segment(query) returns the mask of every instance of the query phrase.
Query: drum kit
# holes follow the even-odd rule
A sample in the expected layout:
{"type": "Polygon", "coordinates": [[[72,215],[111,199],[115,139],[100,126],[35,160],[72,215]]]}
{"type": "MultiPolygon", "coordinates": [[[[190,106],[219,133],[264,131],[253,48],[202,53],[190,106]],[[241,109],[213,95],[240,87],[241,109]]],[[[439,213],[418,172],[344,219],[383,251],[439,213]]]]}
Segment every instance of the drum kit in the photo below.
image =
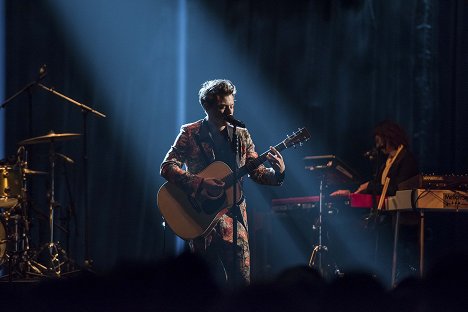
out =
{"type": "Polygon", "coordinates": [[[56,241],[54,235],[54,211],[57,204],[55,200],[55,169],[57,156],[65,156],[55,151],[55,142],[78,138],[82,134],[74,133],[56,133],[52,132],[45,135],[24,140],[18,143],[19,147],[14,163],[4,161],[0,163],[0,267],[1,279],[26,278],[38,276],[52,276],[59,277],[66,271],[68,272],[72,261],[56,241]],[[48,201],[49,241],[37,249],[31,247],[31,234],[30,229],[31,221],[28,215],[29,206],[28,193],[28,183],[31,176],[44,176],[49,178],[48,201]],[[28,168],[27,154],[25,146],[34,144],[49,144],[49,172],[39,171],[28,168]],[[46,253],[46,256],[40,259],[39,255],[46,253]],[[62,269],[67,265],[67,270],[62,269]]]}
{"type": "Polygon", "coordinates": [[[0,161],[0,282],[6,277],[11,281],[15,276],[28,277],[32,275],[60,277],[66,267],[71,271],[71,263],[73,262],[55,239],[54,227],[64,228],[54,222],[54,211],[58,204],[55,200],[55,165],[58,158],[64,159],[70,163],[74,162],[66,156],[55,151],[55,142],[75,139],[82,135],[82,169],[83,175],[82,188],[84,219],[84,269],[91,269],[92,263],[89,253],[89,216],[88,193],[87,116],[91,115],[106,119],[106,115],[57,91],[41,83],[47,74],[47,64],[40,67],[36,78],[0,104],[0,110],[4,108],[21,94],[28,92],[29,122],[29,132],[32,137],[32,89],[38,87],[74,106],[79,108],[82,114],[82,134],[74,133],[57,133],[51,132],[45,135],[27,139],[18,143],[19,147],[15,161],[0,161]],[[49,241],[37,249],[31,247],[31,234],[30,227],[32,223],[27,213],[31,207],[28,195],[28,182],[32,176],[43,176],[48,177],[49,181],[47,193],[48,197],[48,228],[50,236],[49,241]],[[48,144],[49,150],[48,172],[39,171],[28,168],[27,153],[26,146],[34,144],[48,144]]]}

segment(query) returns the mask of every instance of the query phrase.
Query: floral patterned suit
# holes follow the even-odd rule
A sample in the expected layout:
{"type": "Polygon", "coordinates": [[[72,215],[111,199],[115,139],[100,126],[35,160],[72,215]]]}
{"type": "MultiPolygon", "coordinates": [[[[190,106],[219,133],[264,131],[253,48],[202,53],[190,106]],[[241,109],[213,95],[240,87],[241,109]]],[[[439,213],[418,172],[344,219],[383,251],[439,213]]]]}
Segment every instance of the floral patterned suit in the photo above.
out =
{"type": "MultiPolygon", "coordinates": [[[[217,159],[215,153],[214,142],[210,133],[207,118],[182,126],[180,132],[161,165],[161,175],[168,181],[175,184],[185,192],[194,197],[203,179],[196,175],[217,159]],[[182,169],[185,163],[186,170],[182,169]]],[[[198,238],[190,242],[192,249],[197,252],[215,254],[222,262],[227,279],[230,280],[232,264],[232,250],[233,220],[230,212],[222,216],[210,234],[205,237],[198,238]]],[[[248,226],[245,199],[239,205],[242,218],[238,220],[238,247],[237,258],[240,262],[241,276],[245,283],[250,282],[250,255],[248,243],[248,226]]],[[[258,157],[254,144],[246,128],[237,128],[239,152],[238,166],[241,167],[251,160],[258,157]]],[[[280,185],[283,179],[282,175],[276,175],[273,169],[261,165],[248,174],[256,182],[261,184],[280,185]]]]}

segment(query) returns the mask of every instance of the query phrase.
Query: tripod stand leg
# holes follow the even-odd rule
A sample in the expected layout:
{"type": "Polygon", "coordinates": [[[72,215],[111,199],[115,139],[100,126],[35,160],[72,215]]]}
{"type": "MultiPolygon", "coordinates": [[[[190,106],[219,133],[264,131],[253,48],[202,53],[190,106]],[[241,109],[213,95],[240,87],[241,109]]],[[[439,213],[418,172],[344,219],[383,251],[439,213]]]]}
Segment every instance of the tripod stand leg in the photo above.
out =
{"type": "MultiPolygon", "coordinates": [[[[317,256],[319,253],[322,246],[318,245],[314,247],[312,252],[311,255],[309,262],[309,267],[315,267],[315,263],[317,256]]],[[[321,267],[320,262],[322,261],[319,261],[319,271],[321,271],[321,267]]]]}
{"type": "Polygon", "coordinates": [[[309,261],[309,267],[316,267],[316,265],[315,263],[318,256],[318,262],[317,269],[322,273],[323,269],[322,264],[322,250],[327,252],[328,250],[327,246],[320,245],[316,245],[313,250],[309,261]]]}
{"type": "Polygon", "coordinates": [[[43,272],[47,270],[47,268],[41,264],[33,260],[27,260],[28,268],[32,270],[34,272],[29,272],[31,273],[42,276],[44,275],[43,272]]]}
{"type": "Polygon", "coordinates": [[[58,250],[56,245],[54,243],[50,243],[48,247],[50,256],[51,264],[51,268],[57,277],[61,275],[61,264],[59,258],[58,250]]]}

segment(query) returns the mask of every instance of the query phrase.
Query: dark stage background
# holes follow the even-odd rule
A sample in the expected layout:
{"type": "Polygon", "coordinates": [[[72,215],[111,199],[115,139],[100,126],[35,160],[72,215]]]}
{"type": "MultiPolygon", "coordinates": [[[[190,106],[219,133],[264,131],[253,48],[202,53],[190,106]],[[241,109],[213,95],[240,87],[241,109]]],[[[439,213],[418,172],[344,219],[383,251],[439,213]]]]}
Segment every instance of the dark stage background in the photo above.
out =
{"type": "MultiPolygon", "coordinates": [[[[300,149],[283,152],[287,166],[287,180],[282,188],[258,186],[248,181],[246,187],[251,225],[254,275],[260,276],[296,263],[307,263],[310,247],[310,222],[286,224],[269,212],[272,198],[318,194],[317,180],[304,170],[303,157],[310,155],[336,154],[359,173],[363,180],[370,177],[371,165],[360,155],[372,146],[372,127],[386,117],[400,123],[408,132],[412,148],[419,159],[422,171],[427,173],[468,174],[468,132],[465,128],[468,115],[468,6],[466,1],[409,0],[387,1],[361,0],[270,1],[264,0],[222,0],[52,1],[5,1],[6,58],[5,97],[10,96],[37,77],[40,66],[47,63],[48,72],[44,84],[107,115],[104,119],[88,113],[84,118],[79,108],[37,86],[10,102],[5,109],[6,157],[16,154],[17,144],[20,140],[45,134],[49,131],[83,133],[83,118],[87,121],[89,172],[89,254],[96,270],[110,270],[122,261],[152,261],[177,252],[176,239],[169,229],[164,231],[156,204],[156,192],[164,181],[159,175],[159,165],[182,124],[204,117],[197,96],[200,84],[207,79],[229,78],[239,87],[235,114],[247,124],[261,153],[300,126],[306,126],[312,134],[312,140],[300,149]]],[[[56,198],[60,203],[57,221],[70,231],[69,238],[59,228],[56,235],[79,265],[85,259],[85,189],[81,138],[56,143],[57,150],[75,160],[74,166],[57,160],[56,198]]],[[[47,179],[42,176],[30,177],[32,232],[36,247],[47,242],[47,179]]],[[[31,169],[48,171],[47,144],[30,146],[29,165],[31,169]]]]}

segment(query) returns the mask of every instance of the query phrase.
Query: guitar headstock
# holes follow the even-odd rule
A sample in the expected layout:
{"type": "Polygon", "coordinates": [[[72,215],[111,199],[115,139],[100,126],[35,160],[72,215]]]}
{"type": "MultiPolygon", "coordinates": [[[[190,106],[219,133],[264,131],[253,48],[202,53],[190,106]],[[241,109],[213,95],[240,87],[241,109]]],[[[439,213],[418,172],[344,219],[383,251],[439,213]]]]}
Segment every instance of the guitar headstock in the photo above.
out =
{"type": "Polygon", "coordinates": [[[303,127],[294,132],[293,133],[292,135],[288,135],[286,139],[283,142],[286,148],[293,146],[295,147],[297,145],[301,146],[303,142],[309,140],[311,136],[307,129],[303,127]]]}

